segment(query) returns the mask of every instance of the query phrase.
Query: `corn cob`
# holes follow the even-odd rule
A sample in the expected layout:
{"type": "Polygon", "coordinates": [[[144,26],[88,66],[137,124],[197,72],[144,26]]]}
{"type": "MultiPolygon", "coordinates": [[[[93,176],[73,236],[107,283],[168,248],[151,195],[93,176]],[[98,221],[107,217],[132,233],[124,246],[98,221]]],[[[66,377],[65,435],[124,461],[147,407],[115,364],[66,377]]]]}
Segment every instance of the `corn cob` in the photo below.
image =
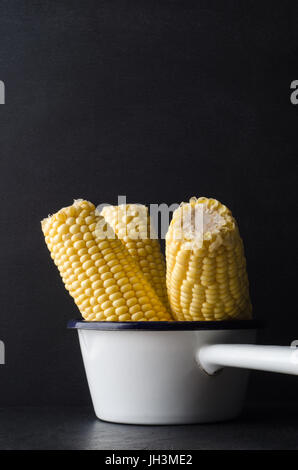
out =
{"type": "Polygon", "coordinates": [[[187,203],[183,203],[174,213],[166,238],[167,280],[168,293],[173,316],[178,320],[208,320],[247,319],[251,318],[251,305],[249,296],[248,283],[243,245],[236,222],[228,208],[215,199],[209,199],[202,197],[198,199],[193,198],[187,203]]]}
{"type": "Polygon", "coordinates": [[[169,308],[168,298],[166,284],[166,273],[164,257],[161,252],[159,241],[155,238],[151,238],[154,232],[148,212],[147,206],[136,204],[123,204],[118,206],[106,206],[102,209],[101,213],[113,229],[118,237],[125,246],[138,265],[140,269],[153,288],[156,293],[165,306],[169,308]]]}
{"type": "Polygon", "coordinates": [[[121,242],[113,233],[114,238],[102,238],[103,231],[107,224],[103,217],[97,213],[93,204],[83,200],[76,200],[73,205],[62,209],[55,214],[42,221],[42,229],[45,236],[45,240],[53,259],[59,270],[66,288],[74,300],[84,318],[89,321],[152,321],[171,320],[170,315],[140,271],[138,267],[121,242]]]}

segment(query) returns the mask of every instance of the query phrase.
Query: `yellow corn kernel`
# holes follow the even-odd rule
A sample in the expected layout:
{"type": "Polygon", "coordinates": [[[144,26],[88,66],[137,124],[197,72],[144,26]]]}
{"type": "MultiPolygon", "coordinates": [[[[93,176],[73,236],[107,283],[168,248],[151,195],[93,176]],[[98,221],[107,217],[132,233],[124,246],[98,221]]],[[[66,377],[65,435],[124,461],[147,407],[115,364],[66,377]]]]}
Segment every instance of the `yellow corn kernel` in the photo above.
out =
{"type": "Polygon", "coordinates": [[[228,208],[215,199],[199,198],[192,198],[189,203],[183,203],[174,213],[166,238],[166,248],[167,270],[166,276],[169,299],[173,315],[176,320],[207,320],[250,319],[252,310],[249,295],[245,256],[242,242],[236,222],[228,208]]]}
{"type": "Polygon", "coordinates": [[[101,213],[113,229],[137,264],[140,269],[166,307],[169,307],[166,285],[166,275],[164,258],[162,254],[158,240],[153,237],[153,229],[147,207],[143,205],[132,204],[127,205],[111,206],[105,206],[101,213]]]}
{"type": "Polygon", "coordinates": [[[65,286],[74,300],[84,318],[89,321],[133,321],[158,319],[168,321],[172,319],[164,304],[160,300],[134,260],[130,255],[121,241],[117,238],[102,239],[101,227],[107,223],[97,212],[93,204],[83,200],[76,200],[72,206],[64,208],[41,222],[47,245],[63,279],[65,286]],[[82,226],[84,233],[82,237],[82,226]]]}

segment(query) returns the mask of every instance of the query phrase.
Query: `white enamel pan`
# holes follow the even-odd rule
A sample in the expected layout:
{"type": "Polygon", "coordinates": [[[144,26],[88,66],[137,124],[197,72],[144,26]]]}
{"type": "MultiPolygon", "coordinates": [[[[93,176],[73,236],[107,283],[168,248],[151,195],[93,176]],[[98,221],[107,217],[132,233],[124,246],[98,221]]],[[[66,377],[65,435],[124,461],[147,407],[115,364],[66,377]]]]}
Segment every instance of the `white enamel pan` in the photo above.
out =
{"type": "Polygon", "coordinates": [[[236,417],[241,411],[244,400],[248,376],[248,369],[253,369],[298,375],[298,358],[295,348],[284,346],[260,346],[254,344],[258,325],[255,320],[249,321],[193,322],[100,322],[70,321],[67,327],[77,329],[88,382],[95,412],[98,418],[110,422],[141,424],[178,424],[222,421],[236,417]]]}

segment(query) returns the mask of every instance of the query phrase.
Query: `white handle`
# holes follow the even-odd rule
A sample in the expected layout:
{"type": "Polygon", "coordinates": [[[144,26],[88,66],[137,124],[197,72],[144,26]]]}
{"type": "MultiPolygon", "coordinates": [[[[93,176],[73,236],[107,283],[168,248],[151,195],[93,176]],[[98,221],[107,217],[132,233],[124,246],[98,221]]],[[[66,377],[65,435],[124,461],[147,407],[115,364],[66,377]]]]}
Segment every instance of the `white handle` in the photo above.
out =
{"type": "Polygon", "coordinates": [[[206,345],[201,347],[197,354],[197,359],[201,368],[211,375],[215,373],[223,367],[235,367],[259,370],[283,373],[288,374],[298,375],[298,348],[285,346],[266,346],[238,344],[217,344],[213,345],[206,345]]]}

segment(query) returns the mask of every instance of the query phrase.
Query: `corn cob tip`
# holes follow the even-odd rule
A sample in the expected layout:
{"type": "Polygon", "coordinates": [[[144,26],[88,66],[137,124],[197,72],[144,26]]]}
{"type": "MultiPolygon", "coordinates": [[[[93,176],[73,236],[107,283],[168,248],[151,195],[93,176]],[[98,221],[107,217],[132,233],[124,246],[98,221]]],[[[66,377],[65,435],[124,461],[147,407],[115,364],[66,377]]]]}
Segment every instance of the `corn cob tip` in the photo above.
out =
{"type": "Polygon", "coordinates": [[[198,198],[192,197],[188,203],[182,202],[177,210],[174,212],[172,221],[166,237],[167,240],[173,239],[181,243],[181,248],[194,250],[202,248],[205,242],[208,242],[210,252],[217,248],[222,244],[226,245],[232,242],[231,235],[237,231],[237,225],[235,220],[232,215],[231,211],[224,205],[215,199],[203,197],[198,198]]]}
{"type": "Polygon", "coordinates": [[[69,217],[79,216],[77,215],[82,211],[88,209],[95,210],[95,206],[89,201],[79,198],[80,199],[75,199],[72,205],[61,208],[60,210],[53,214],[50,214],[45,218],[41,221],[41,226],[44,233],[53,221],[54,220],[62,222],[69,217]]]}

